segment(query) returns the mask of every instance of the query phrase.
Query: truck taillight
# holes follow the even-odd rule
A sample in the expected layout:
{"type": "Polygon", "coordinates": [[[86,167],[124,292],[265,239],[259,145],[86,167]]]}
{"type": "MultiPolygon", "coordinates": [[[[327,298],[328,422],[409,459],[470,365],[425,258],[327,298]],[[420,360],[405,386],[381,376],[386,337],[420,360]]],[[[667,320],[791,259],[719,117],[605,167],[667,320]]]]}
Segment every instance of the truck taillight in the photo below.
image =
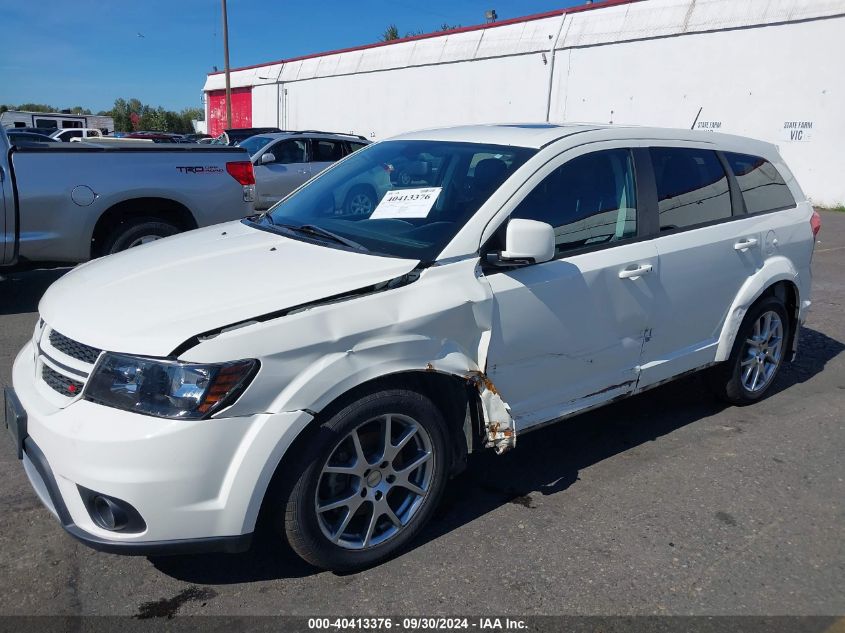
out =
{"type": "Polygon", "coordinates": [[[810,223],[814,239],[817,239],[819,232],[821,228],[821,219],[820,215],[818,211],[814,210],[810,220],[810,223]]]}
{"type": "Polygon", "coordinates": [[[254,185],[255,181],[253,166],[250,161],[239,161],[235,162],[226,162],[226,171],[243,186],[254,185]]]}

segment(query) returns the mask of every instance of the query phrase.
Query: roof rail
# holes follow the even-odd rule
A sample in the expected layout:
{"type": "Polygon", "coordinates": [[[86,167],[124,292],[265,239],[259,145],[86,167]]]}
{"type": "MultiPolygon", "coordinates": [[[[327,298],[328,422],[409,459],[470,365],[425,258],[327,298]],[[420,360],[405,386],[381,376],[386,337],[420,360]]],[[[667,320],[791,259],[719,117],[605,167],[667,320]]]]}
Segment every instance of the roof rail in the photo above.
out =
{"type": "Polygon", "coordinates": [[[335,135],[351,137],[357,138],[363,140],[368,140],[362,135],[358,135],[353,133],[337,132],[333,132],[327,131],[310,129],[306,130],[291,131],[290,133],[295,134],[303,134],[307,133],[314,134],[320,134],[335,135]]]}

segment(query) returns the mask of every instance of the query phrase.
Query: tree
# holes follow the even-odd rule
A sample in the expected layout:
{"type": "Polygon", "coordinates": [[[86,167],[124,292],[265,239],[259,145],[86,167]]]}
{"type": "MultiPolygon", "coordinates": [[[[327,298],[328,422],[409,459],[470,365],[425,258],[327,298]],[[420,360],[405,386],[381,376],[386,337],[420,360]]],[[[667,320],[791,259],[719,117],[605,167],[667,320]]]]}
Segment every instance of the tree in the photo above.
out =
{"type": "MultiPolygon", "coordinates": [[[[137,130],[163,131],[175,133],[193,133],[193,120],[204,120],[204,110],[195,107],[184,108],[180,111],[173,111],[167,110],[160,106],[155,107],[142,103],[138,98],[117,98],[111,110],[98,112],[98,116],[109,116],[113,118],[116,131],[125,132],[131,132],[137,130]]],[[[37,112],[60,112],[61,110],[49,105],[29,103],[20,105],[0,104],[0,113],[10,110],[25,110],[37,112]]],[[[93,114],[90,109],[78,105],[65,110],[73,114],[84,115],[93,114]]]]}
{"type": "Polygon", "coordinates": [[[122,97],[115,100],[113,109],[106,114],[110,115],[113,118],[116,131],[125,132],[133,131],[132,122],[130,116],[131,112],[130,112],[128,103],[122,97]]]}
{"type": "Polygon", "coordinates": [[[30,103],[25,103],[14,107],[10,107],[10,109],[15,110],[23,111],[42,112],[57,112],[60,110],[50,105],[30,103]]]}
{"type": "MultiPolygon", "coordinates": [[[[386,29],[382,35],[380,41],[386,42],[400,39],[399,30],[395,24],[390,24],[386,29]]],[[[461,24],[451,25],[444,22],[434,32],[447,32],[461,28],[461,24]]],[[[425,34],[425,30],[421,29],[418,29],[406,32],[404,38],[417,36],[425,34]]]]}
{"type": "Polygon", "coordinates": [[[380,40],[385,42],[400,39],[399,31],[395,24],[391,24],[386,28],[380,40]]]}

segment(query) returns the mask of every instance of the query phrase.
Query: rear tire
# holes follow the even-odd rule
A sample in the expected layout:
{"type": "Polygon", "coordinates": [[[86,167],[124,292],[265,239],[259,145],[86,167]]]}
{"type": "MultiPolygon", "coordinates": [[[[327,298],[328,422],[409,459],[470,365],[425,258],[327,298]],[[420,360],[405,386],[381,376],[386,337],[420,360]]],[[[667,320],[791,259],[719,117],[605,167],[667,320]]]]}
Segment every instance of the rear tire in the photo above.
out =
{"type": "Polygon", "coordinates": [[[771,388],[788,352],[787,345],[791,338],[791,326],[784,303],[778,297],[770,296],[760,300],[749,309],[739,329],[729,359],[710,370],[709,383],[718,398],[734,405],[743,406],[759,401],[771,388]]]}
{"type": "Polygon", "coordinates": [[[368,567],[389,558],[411,542],[431,517],[440,499],[447,480],[447,433],[443,416],[431,401],[417,392],[401,389],[391,389],[366,396],[340,410],[323,424],[289,475],[290,491],[274,501],[279,507],[276,524],[299,556],[316,567],[338,571],[349,571],[368,567]],[[385,445],[385,438],[390,438],[390,446],[385,445]]]}
{"type": "Polygon", "coordinates": [[[179,233],[180,229],[171,223],[155,218],[142,218],[121,222],[109,235],[104,242],[102,250],[103,255],[113,254],[124,250],[179,233]]]}

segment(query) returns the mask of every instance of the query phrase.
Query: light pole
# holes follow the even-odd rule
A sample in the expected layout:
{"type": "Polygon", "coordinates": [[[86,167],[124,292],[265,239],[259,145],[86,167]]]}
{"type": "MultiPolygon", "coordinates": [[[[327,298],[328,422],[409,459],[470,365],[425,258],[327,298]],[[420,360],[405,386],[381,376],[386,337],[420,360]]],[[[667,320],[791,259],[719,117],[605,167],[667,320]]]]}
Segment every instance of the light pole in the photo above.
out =
{"type": "Polygon", "coordinates": [[[228,42],[228,31],[227,8],[226,0],[222,0],[223,43],[224,51],[224,64],[226,95],[226,105],[227,129],[232,129],[231,95],[230,72],[228,42]]]}

